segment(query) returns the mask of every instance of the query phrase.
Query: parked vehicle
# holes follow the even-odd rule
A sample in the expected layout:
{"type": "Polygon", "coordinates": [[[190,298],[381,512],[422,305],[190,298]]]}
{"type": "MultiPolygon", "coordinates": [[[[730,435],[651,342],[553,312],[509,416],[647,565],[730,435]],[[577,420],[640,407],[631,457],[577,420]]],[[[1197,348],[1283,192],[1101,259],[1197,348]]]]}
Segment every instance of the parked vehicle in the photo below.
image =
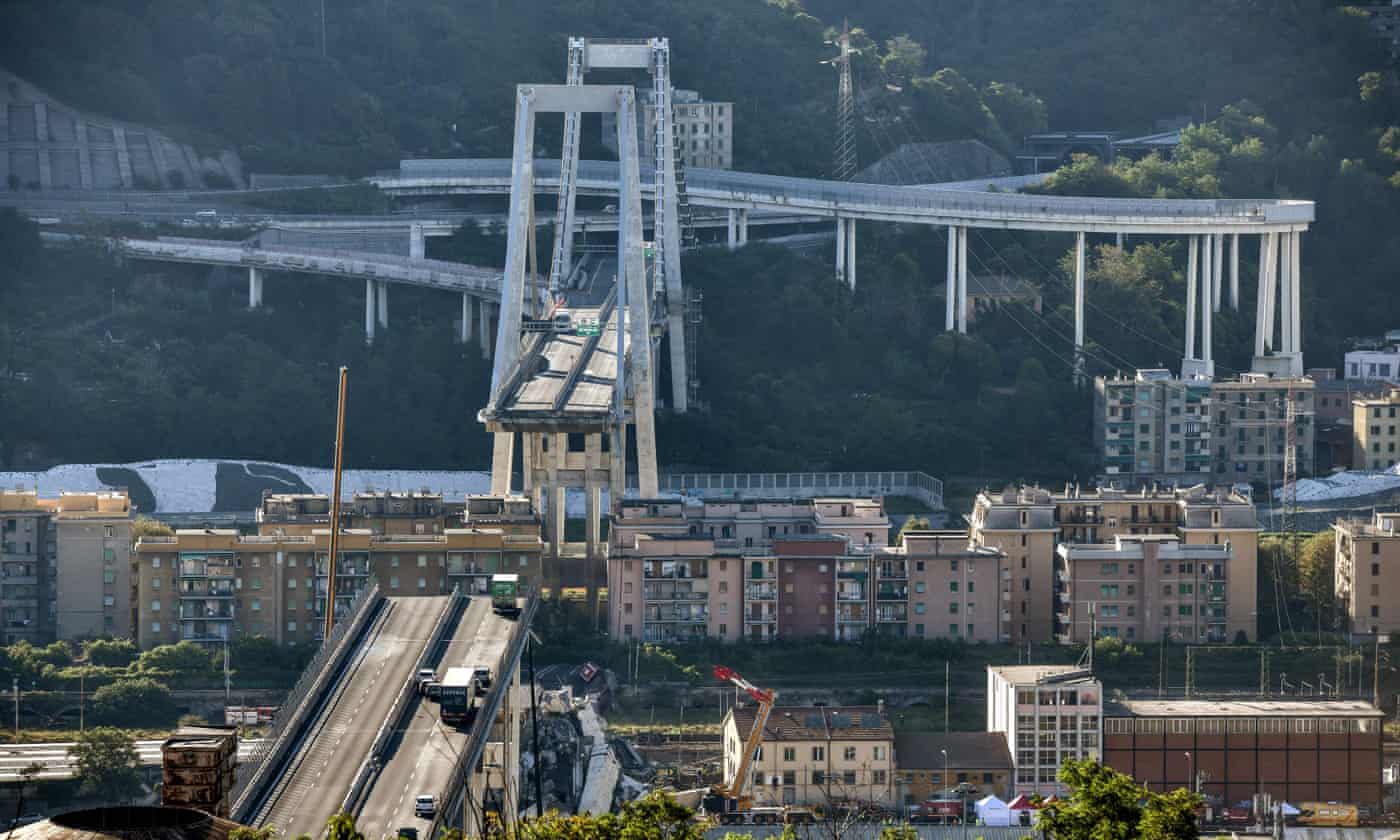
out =
{"type": "Polygon", "coordinates": [[[1303,802],[1298,806],[1299,813],[1296,819],[1297,826],[1328,827],[1355,827],[1359,825],[1359,810],[1356,804],[1332,802],[1303,802]]]}

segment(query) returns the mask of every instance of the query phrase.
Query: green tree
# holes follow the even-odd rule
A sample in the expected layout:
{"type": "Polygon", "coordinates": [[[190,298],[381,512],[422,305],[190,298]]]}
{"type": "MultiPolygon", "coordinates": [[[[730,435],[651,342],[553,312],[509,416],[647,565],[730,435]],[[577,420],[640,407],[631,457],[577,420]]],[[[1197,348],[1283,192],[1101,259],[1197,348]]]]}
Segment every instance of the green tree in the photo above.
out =
{"type": "Polygon", "coordinates": [[[357,827],[354,817],[345,813],[340,813],[330,818],[327,823],[326,830],[326,840],[365,840],[365,836],[357,827]]]}
{"type": "Polygon", "coordinates": [[[518,840],[700,840],[705,836],[701,826],[694,821],[692,812],[664,793],[655,792],[624,805],[619,814],[564,816],[552,811],[539,818],[522,824],[517,834],[518,840]]]}
{"type": "Polygon", "coordinates": [[[1062,764],[1057,778],[1072,792],[1069,797],[1047,805],[1040,812],[1038,826],[1046,834],[1060,840],[1133,840],[1150,836],[1155,840],[1195,840],[1194,812],[1201,802],[1199,795],[1183,790],[1167,794],[1156,794],[1139,785],[1129,777],[1091,759],[1080,761],[1069,759],[1062,764]],[[1181,824],[1181,808],[1190,816],[1184,828],[1181,824]]]}
{"type": "Polygon", "coordinates": [[[1319,645],[1324,631],[1333,629],[1335,594],[1334,568],[1335,538],[1330,531],[1313,534],[1298,543],[1297,569],[1301,593],[1307,599],[1314,616],[1319,645]]]}
{"type": "Polygon", "coordinates": [[[885,50],[880,59],[880,70],[895,84],[906,84],[924,69],[928,51],[920,44],[906,34],[899,34],[885,42],[885,50]]]}
{"type": "Polygon", "coordinates": [[[183,641],[172,645],[162,645],[141,653],[137,662],[137,667],[139,671],[167,674],[177,677],[187,677],[200,676],[213,672],[211,653],[195,642],[183,641]]]}
{"type": "Polygon", "coordinates": [[[170,725],[175,719],[175,705],[170,691],[166,686],[147,677],[118,681],[98,688],[91,696],[91,718],[100,724],[129,727],[157,727],[170,725]]]}
{"type": "Polygon", "coordinates": [[[136,660],[140,653],[139,649],[131,639],[97,639],[87,643],[84,649],[84,654],[90,664],[101,667],[124,667],[136,660]]]}
{"type": "Polygon", "coordinates": [[[166,523],[144,516],[139,516],[132,522],[131,535],[133,543],[144,536],[174,536],[174,529],[166,523]]]}
{"type": "Polygon", "coordinates": [[[278,840],[279,832],[275,826],[266,826],[259,828],[241,826],[229,831],[229,840],[278,840]]]}
{"type": "Polygon", "coordinates": [[[82,733],[70,751],[83,794],[95,797],[112,804],[129,801],[141,791],[141,784],[138,769],[138,757],[133,740],[125,733],[117,729],[106,727],[97,727],[82,733]]]}

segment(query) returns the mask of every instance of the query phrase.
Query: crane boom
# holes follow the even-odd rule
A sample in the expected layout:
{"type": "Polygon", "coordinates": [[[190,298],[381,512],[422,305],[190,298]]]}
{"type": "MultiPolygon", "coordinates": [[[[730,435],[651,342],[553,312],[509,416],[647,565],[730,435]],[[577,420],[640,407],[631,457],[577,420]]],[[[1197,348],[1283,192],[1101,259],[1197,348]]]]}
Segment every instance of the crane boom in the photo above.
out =
{"type": "Polygon", "coordinates": [[[759,704],[752,729],[747,737],[734,777],[723,785],[725,795],[736,800],[740,798],[746,786],[750,767],[755,755],[762,744],[763,732],[776,700],[776,692],[758,687],[746,680],[736,672],[724,666],[714,666],[714,674],[718,680],[729,682],[742,689],[759,704]]]}

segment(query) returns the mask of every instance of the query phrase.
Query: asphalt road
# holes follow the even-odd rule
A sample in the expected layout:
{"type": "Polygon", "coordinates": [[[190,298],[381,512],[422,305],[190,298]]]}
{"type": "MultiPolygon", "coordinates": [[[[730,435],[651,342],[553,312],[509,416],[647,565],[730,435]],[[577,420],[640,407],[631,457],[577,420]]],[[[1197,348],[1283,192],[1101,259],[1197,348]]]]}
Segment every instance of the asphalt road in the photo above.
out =
{"type": "MultiPolygon", "coordinates": [[[[375,783],[357,819],[357,826],[369,840],[395,837],[399,827],[416,827],[420,837],[425,837],[431,822],[414,816],[414,798],[423,792],[439,796],[447,783],[458,756],[467,743],[466,730],[441,724],[437,702],[420,698],[406,729],[401,730],[400,740],[375,783]]],[[[517,625],[514,621],[500,617],[492,611],[489,597],[475,596],[471,600],[437,667],[441,677],[448,667],[482,663],[495,667],[517,625]]]]}
{"type": "Polygon", "coordinates": [[[315,731],[311,732],[274,794],[262,824],[277,827],[283,836],[307,835],[320,837],[327,821],[340,808],[380,728],[406,680],[410,679],[421,649],[450,598],[446,596],[388,598],[390,613],[367,640],[349,665],[338,692],[330,699],[315,731]]]}
{"type": "MultiPolygon", "coordinates": [[[[44,768],[39,778],[47,780],[67,779],[73,777],[73,763],[68,751],[75,742],[45,742],[10,745],[0,748],[0,782],[17,779],[21,770],[33,763],[40,763],[44,768]]],[[[146,766],[158,766],[161,762],[161,740],[140,740],[135,742],[139,764],[146,766]]],[[[245,760],[260,741],[256,739],[242,740],[239,745],[240,761],[245,760]]]]}

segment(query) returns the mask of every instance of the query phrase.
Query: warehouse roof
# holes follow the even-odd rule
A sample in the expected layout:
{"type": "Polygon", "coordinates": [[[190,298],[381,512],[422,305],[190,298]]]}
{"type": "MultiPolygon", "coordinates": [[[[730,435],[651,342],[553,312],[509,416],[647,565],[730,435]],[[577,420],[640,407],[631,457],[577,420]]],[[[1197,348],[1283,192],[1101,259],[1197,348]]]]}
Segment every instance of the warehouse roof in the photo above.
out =
{"type": "Polygon", "coordinates": [[[1348,717],[1363,718],[1383,716],[1383,712],[1372,704],[1359,700],[1339,700],[1284,697],[1266,697],[1246,700],[1226,699],[1124,700],[1104,703],[1103,717],[1170,717],[1174,718],[1195,717],[1348,717]]]}
{"type": "Polygon", "coordinates": [[[942,751],[947,750],[947,769],[1010,770],[1013,766],[1004,734],[996,732],[958,732],[942,733],[920,732],[903,732],[896,735],[895,746],[896,767],[900,770],[942,770],[945,766],[942,751]]]}

